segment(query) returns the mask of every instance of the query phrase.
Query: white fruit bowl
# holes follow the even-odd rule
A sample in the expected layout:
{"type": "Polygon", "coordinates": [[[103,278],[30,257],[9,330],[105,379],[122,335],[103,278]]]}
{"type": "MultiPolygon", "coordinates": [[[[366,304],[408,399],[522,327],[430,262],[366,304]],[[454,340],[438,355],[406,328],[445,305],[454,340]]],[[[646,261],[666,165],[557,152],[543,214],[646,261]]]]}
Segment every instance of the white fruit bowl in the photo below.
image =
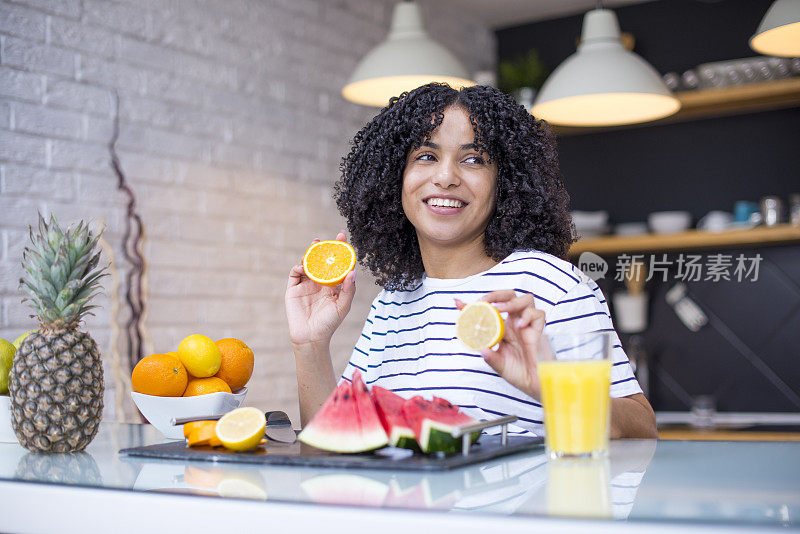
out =
{"type": "Polygon", "coordinates": [[[182,425],[172,426],[171,419],[178,418],[204,416],[217,416],[239,407],[243,402],[248,389],[244,387],[234,393],[219,392],[189,397],[163,397],[131,392],[132,398],[137,407],[148,421],[168,439],[184,439],[182,425]]]}
{"type": "Polygon", "coordinates": [[[10,398],[8,395],[0,395],[0,442],[5,443],[17,443],[18,441],[13,431],[11,423],[10,398]]]}

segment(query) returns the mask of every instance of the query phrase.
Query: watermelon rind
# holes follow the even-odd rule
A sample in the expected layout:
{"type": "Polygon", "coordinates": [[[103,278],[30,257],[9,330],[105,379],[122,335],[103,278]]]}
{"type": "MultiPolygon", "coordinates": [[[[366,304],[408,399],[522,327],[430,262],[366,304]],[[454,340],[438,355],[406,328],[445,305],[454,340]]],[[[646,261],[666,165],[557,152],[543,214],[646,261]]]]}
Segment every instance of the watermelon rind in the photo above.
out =
{"type": "Polygon", "coordinates": [[[420,449],[413,432],[409,427],[394,426],[389,437],[389,443],[395,447],[419,451],[420,449]]]}
{"type": "MultiPolygon", "coordinates": [[[[463,438],[453,438],[451,432],[459,426],[457,425],[448,425],[429,419],[424,419],[421,426],[419,442],[422,451],[426,453],[442,452],[443,453],[452,453],[461,451],[463,438]]],[[[475,443],[480,435],[480,432],[471,433],[470,439],[471,443],[475,443]]]]}

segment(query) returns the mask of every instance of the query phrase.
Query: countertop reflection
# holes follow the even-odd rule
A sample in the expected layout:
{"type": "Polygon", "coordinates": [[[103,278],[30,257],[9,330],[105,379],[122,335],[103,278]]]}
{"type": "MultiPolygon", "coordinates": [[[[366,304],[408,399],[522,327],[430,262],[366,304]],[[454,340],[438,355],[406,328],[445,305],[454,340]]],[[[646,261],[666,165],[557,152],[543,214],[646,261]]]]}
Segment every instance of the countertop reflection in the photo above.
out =
{"type": "Polygon", "coordinates": [[[50,455],[31,453],[14,444],[0,444],[0,480],[121,489],[140,492],[177,493],[209,497],[399,509],[452,511],[498,515],[592,518],[614,520],[729,522],[768,525],[797,526],[800,515],[800,443],[684,442],[658,442],[654,440],[613,440],[607,459],[583,461],[548,461],[543,451],[523,453],[447,472],[427,472],[291,467],[141,459],[117,454],[120,449],[163,442],[162,436],[150,425],[103,424],[95,441],[82,453],[50,455]]]}

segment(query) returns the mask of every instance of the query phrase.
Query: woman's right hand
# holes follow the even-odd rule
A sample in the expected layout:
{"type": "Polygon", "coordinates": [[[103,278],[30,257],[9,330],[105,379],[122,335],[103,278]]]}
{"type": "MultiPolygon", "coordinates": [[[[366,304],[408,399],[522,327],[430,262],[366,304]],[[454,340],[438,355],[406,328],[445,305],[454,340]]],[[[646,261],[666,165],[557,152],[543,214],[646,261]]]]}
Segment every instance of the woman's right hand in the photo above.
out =
{"type": "MultiPolygon", "coordinates": [[[[329,287],[318,284],[307,277],[301,263],[293,266],[290,272],[285,295],[285,305],[291,343],[295,349],[305,349],[314,352],[319,348],[327,348],[334,333],[349,312],[355,293],[355,270],[349,273],[341,285],[329,287]]],[[[346,238],[344,232],[339,232],[336,239],[345,242],[346,238]]]]}

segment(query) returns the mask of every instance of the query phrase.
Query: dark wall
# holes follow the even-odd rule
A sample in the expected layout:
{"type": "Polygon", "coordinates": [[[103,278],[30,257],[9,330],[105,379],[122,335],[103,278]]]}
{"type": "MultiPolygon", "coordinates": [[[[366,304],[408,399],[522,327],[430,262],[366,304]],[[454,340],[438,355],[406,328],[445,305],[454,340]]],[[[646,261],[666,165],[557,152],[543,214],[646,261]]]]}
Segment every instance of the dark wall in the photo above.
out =
{"type": "MultiPolygon", "coordinates": [[[[800,192],[800,108],[564,137],[559,139],[560,162],[574,209],[609,211],[614,222],[644,221],[650,211],[689,210],[696,219],[713,209],[731,211],[735,200],[757,200],[763,195],[800,192]]],[[[763,255],[758,282],[704,281],[687,283],[690,296],[712,320],[696,333],[687,329],[664,299],[665,293],[678,281],[674,268],[665,282],[652,280],[646,287],[651,296],[650,326],[642,338],[652,373],[648,382],[651,401],[657,410],[686,410],[698,396],[711,395],[720,411],[800,411],[800,245],[738,250],[702,251],[705,262],[711,253],[763,255]]],[[[615,9],[623,31],[632,33],[636,40],[635,50],[661,72],[681,72],[703,63],[756,56],[746,44],[772,1],[738,0],[707,1],[691,0],[662,0],[615,9]]],[[[500,60],[513,57],[535,47],[552,69],[574,52],[583,15],[499,30],[497,34],[500,60]]],[[[599,282],[613,310],[612,292],[622,289],[613,279],[599,282]]],[[[631,354],[630,338],[623,335],[623,343],[631,354]]],[[[612,270],[617,258],[607,257],[612,270]]],[[[678,253],[668,256],[674,263],[678,253]]]]}
{"type": "MultiPolygon", "coordinates": [[[[800,108],[793,109],[565,137],[558,139],[562,172],[572,199],[572,209],[610,211],[613,222],[644,221],[649,212],[678,209],[691,211],[696,220],[712,209],[731,210],[736,200],[757,200],[764,195],[773,194],[783,196],[800,191],[800,108]]],[[[633,34],[636,41],[635,50],[662,73],[673,71],[680,73],[701,63],[756,56],[747,43],[769,5],[770,1],[736,0],[709,2],[694,0],[662,0],[615,9],[622,30],[633,34]]],[[[552,69],[575,51],[575,43],[580,33],[582,15],[501,30],[497,32],[500,60],[513,57],[535,47],[552,69]]]]}

